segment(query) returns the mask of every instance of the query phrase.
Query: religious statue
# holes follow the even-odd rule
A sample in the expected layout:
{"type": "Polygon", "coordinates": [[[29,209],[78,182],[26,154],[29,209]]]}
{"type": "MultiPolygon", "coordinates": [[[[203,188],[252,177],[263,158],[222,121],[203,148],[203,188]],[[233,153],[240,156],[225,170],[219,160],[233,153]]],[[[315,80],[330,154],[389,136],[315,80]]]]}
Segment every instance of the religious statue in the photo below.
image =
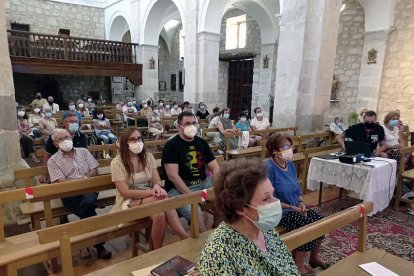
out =
{"type": "Polygon", "coordinates": [[[267,55],[263,58],[263,68],[266,69],[269,67],[269,59],[267,55]]]}
{"type": "Polygon", "coordinates": [[[150,61],[149,59],[149,69],[155,69],[155,61],[154,57],[151,57],[150,61]]]}
{"type": "Polygon", "coordinates": [[[331,98],[329,99],[333,100],[337,100],[337,93],[338,85],[339,81],[335,75],[334,73],[333,78],[331,90],[331,98]]]}
{"type": "Polygon", "coordinates": [[[376,64],[377,58],[377,50],[373,48],[372,49],[368,51],[368,59],[367,64],[376,64]]]}

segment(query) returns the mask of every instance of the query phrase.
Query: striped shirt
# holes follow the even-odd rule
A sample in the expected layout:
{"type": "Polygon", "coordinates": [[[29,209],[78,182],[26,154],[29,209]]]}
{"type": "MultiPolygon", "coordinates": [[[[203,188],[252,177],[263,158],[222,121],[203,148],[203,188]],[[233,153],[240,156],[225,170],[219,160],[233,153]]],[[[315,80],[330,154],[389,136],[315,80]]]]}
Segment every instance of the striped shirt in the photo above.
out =
{"type": "Polygon", "coordinates": [[[73,148],[74,153],[72,157],[66,155],[60,150],[55,154],[48,160],[47,165],[50,177],[52,183],[58,180],[63,178],[67,180],[81,179],[86,178],[87,174],[91,171],[97,168],[99,164],[88,150],[84,148],[73,148]]]}

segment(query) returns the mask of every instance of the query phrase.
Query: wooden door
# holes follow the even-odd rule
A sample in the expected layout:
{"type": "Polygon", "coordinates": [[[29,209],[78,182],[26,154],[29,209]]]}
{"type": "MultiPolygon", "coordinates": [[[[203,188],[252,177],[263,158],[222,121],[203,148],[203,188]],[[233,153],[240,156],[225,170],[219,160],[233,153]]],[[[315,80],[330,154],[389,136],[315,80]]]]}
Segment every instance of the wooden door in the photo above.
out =
{"type": "Polygon", "coordinates": [[[254,62],[251,58],[250,60],[244,60],[230,61],[229,64],[228,87],[227,105],[231,110],[231,119],[237,120],[239,113],[245,109],[251,110],[252,93],[253,71],[254,62]]]}

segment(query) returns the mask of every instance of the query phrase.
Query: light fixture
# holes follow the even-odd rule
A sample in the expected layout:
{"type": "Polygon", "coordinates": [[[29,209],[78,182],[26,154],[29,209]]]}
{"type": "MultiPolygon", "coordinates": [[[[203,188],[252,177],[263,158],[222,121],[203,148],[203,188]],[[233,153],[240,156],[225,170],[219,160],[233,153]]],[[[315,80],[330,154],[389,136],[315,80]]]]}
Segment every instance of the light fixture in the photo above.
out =
{"type": "Polygon", "coordinates": [[[343,3],[340,9],[340,14],[346,7],[346,3],[343,3]]]}

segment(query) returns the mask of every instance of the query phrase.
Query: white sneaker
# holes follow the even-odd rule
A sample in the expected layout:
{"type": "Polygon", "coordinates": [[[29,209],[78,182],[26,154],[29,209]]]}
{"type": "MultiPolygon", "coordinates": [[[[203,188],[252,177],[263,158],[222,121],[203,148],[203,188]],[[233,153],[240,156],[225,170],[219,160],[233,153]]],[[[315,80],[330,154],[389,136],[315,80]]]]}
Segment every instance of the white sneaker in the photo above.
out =
{"type": "Polygon", "coordinates": [[[217,153],[220,155],[223,155],[224,153],[224,151],[223,151],[219,149],[218,151],[217,149],[217,153]]]}

